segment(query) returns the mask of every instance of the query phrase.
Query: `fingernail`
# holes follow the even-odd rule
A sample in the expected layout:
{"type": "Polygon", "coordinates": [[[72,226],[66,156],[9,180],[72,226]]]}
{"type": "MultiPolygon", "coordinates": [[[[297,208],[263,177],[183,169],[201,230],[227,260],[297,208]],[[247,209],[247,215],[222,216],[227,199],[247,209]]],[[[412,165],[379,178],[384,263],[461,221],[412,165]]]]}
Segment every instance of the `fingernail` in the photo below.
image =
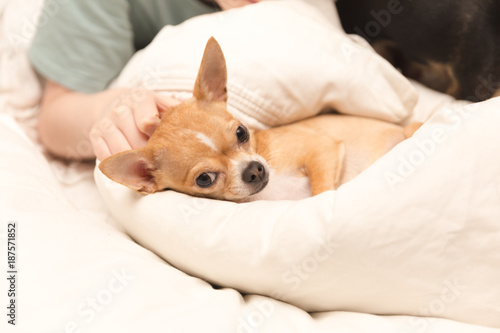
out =
{"type": "Polygon", "coordinates": [[[144,121],[143,124],[143,132],[149,136],[152,134],[159,124],[160,123],[160,119],[158,117],[154,117],[144,121]]]}

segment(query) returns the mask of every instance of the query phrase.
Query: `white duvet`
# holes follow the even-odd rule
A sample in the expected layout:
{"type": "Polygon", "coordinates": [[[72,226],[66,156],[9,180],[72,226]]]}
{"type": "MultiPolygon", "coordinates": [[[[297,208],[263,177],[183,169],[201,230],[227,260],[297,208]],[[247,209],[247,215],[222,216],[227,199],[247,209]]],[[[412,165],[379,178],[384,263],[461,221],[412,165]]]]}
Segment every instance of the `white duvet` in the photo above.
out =
{"type": "MultiPolygon", "coordinates": [[[[401,144],[356,179],[333,192],[298,202],[257,202],[243,205],[192,198],[172,191],[142,197],[95,173],[102,199],[92,177],[93,165],[65,164],[42,155],[33,130],[40,93],[39,84],[24,56],[27,44],[11,36],[23,36],[29,42],[25,22],[32,22],[38,1],[0,2],[0,41],[3,51],[0,55],[0,187],[1,249],[6,259],[6,223],[17,221],[17,326],[8,325],[6,316],[0,321],[1,332],[381,332],[500,332],[500,181],[497,148],[500,99],[469,106],[407,82],[367,50],[358,48],[359,62],[372,63],[373,75],[379,72],[387,85],[373,88],[381,101],[385,90],[393,103],[382,103],[377,115],[388,120],[430,119],[413,138],[401,144]]],[[[315,102],[344,108],[340,96],[316,94],[315,102]]],[[[265,104],[256,103],[244,110],[236,101],[232,109],[250,120],[252,110],[265,104]]],[[[341,76],[345,87],[358,84],[359,72],[353,71],[351,76],[341,76]]],[[[2,304],[8,303],[6,278],[0,282],[2,304]]],[[[256,117],[255,126],[269,126],[265,118],[256,117]]],[[[363,106],[362,96],[351,104],[363,106]]],[[[347,105],[343,112],[356,112],[347,105]]],[[[190,93],[184,88],[172,93],[190,93]]],[[[242,94],[239,104],[250,96],[242,94]]],[[[373,89],[367,82],[363,89],[373,89]]]]}
{"type": "Polygon", "coordinates": [[[499,135],[495,125],[500,119],[500,98],[455,110],[445,109],[430,119],[416,135],[398,146],[354,180],[333,191],[309,199],[296,202],[259,202],[240,204],[192,198],[171,192],[142,196],[97,174],[98,185],[112,213],[134,239],[182,270],[216,284],[280,299],[309,311],[347,310],[380,314],[405,314],[442,317],[483,325],[500,327],[500,175],[500,159],[495,156],[499,135]]]}

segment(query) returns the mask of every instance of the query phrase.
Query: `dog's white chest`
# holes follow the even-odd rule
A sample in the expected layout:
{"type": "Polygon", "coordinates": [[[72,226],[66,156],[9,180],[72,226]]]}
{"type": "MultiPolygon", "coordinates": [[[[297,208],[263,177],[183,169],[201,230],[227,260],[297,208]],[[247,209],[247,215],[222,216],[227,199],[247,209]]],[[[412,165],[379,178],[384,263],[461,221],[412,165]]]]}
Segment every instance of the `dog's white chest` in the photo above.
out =
{"type": "Polygon", "coordinates": [[[261,200],[298,200],[311,197],[311,189],[309,179],[307,176],[303,176],[288,174],[277,174],[272,169],[271,172],[268,185],[260,192],[250,197],[250,201],[261,200]]]}

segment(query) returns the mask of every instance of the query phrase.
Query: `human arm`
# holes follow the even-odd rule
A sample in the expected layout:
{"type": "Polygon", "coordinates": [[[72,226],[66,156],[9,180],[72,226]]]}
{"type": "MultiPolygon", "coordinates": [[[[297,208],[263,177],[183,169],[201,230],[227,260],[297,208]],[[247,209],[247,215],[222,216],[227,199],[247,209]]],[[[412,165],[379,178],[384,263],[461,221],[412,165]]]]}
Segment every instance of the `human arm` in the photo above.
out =
{"type": "Polygon", "coordinates": [[[49,152],[61,158],[81,160],[94,158],[103,159],[108,156],[125,150],[143,147],[158,124],[160,113],[167,108],[178,103],[178,101],[141,88],[118,88],[105,90],[101,92],[88,94],[70,90],[52,81],[48,81],[46,85],[41,108],[38,127],[41,142],[49,152]]]}

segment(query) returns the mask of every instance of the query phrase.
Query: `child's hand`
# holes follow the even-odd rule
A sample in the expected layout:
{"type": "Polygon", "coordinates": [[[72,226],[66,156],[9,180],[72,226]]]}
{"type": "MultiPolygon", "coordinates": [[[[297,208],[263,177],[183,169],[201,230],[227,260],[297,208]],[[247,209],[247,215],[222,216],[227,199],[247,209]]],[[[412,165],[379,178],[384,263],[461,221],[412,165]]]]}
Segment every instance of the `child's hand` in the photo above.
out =
{"type": "Polygon", "coordinates": [[[159,124],[161,115],[164,111],[170,107],[180,103],[178,100],[168,97],[140,88],[134,88],[130,89],[124,89],[112,103],[104,108],[99,119],[92,128],[89,135],[96,156],[100,161],[114,154],[127,150],[141,148],[145,146],[149,138],[159,124]]]}

